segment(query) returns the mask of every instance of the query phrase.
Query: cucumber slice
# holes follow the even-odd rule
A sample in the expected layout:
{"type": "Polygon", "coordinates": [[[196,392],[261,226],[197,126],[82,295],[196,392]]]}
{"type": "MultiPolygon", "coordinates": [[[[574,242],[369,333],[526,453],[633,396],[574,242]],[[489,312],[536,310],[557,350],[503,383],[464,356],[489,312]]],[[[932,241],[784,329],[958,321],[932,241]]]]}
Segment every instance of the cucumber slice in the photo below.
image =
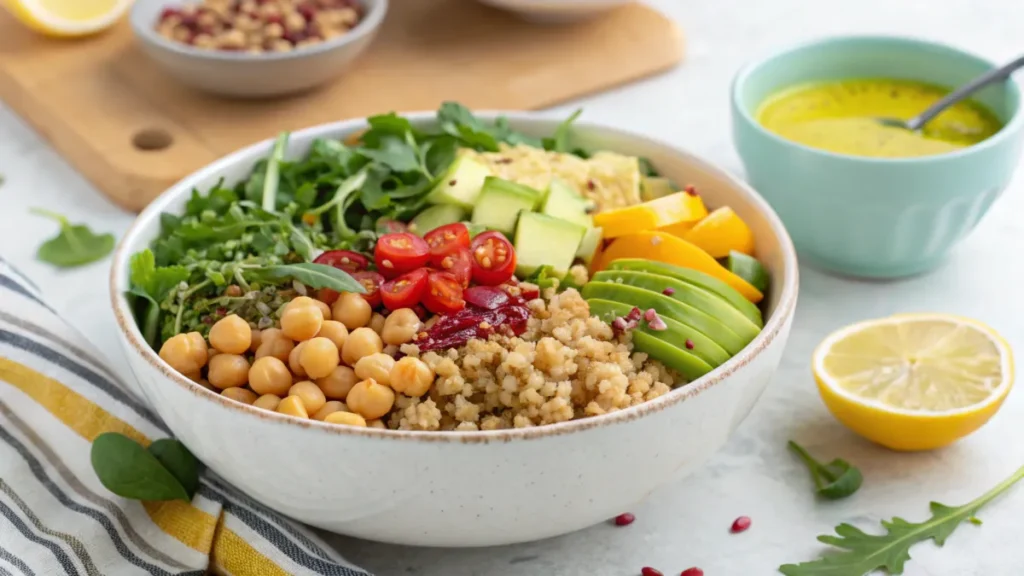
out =
{"type": "Polygon", "coordinates": [[[767,292],[770,282],[770,277],[767,271],[761,263],[755,258],[743,253],[735,251],[730,251],[725,263],[726,268],[730,271],[743,279],[758,290],[763,293],[767,292]]]}

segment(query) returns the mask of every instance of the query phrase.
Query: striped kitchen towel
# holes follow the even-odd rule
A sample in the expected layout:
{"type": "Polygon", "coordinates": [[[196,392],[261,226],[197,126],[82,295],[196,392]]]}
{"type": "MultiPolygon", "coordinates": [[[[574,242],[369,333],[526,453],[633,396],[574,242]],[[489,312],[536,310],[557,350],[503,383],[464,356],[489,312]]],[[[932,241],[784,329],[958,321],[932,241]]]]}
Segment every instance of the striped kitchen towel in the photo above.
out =
{"type": "Polygon", "coordinates": [[[341,576],[370,576],[366,572],[348,563],[307,528],[277,515],[207,472],[193,501],[139,502],[116,497],[101,485],[90,464],[90,443],[97,435],[111,430],[145,442],[170,435],[166,427],[106,365],[98,351],[49,307],[33,284],[0,258],[0,576],[70,575],[97,576],[226,574],[236,576],[322,575],[341,576]]]}

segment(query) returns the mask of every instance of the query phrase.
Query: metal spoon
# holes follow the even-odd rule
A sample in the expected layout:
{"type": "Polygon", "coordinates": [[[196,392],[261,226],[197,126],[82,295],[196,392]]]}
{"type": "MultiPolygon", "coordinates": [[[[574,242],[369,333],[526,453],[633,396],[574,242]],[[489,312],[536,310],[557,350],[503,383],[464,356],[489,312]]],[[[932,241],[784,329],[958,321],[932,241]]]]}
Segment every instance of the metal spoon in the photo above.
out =
{"type": "Polygon", "coordinates": [[[927,123],[949,107],[967,98],[976,91],[993,83],[1007,79],[1013,72],[1024,66],[1024,55],[997,69],[990,70],[966,84],[955,90],[916,116],[907,120],[892,118],[878,118],[877,121],[886,126],[901,128],[911,131],[918,131],[927,123]]]}

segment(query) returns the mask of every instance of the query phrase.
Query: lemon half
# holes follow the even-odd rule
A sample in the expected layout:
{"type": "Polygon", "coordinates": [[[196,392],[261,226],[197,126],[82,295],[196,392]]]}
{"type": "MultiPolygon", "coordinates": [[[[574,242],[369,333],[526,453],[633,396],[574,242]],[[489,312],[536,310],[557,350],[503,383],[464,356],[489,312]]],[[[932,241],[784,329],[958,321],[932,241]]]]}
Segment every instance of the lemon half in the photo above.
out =
{"type": "Polygon", "coordinates": [[[107,28],[116,23],[131,5],[132,0],[0,0],[0,4],[4,5],[19,21],[36,31],[53,36],[79,36],[91,34],[107,28]]]}
{"type": "Polygon", "coordinates": [[[998,410],[1013,384],[1013,361],[1010,345],[991,328],[972,319],[940,314],[905,314],[858,323],[832,333],[814,351],[812,367],[822,399],[835,417],[852,430],[870,440],[895,450],[926,450],[948,445],[981,427],[998,410]]]}

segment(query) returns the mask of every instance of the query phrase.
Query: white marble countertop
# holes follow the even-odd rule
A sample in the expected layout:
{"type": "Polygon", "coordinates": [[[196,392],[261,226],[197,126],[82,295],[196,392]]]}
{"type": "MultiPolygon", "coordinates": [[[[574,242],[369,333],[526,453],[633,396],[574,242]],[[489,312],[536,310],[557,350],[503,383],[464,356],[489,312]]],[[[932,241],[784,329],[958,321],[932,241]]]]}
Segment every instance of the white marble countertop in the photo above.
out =
{"type": "MultiPolygon", "coordinates": [[[[984,492],[1024,463],[1024,391],[1012,393],[999,414],[979,432],[950,448],[930,453],[897,454],[872,445],[848,432],[827,413],[815,390],[808,365],[812,348],[831,330],[854,321],[904,311],[944,311],[975,317],[994,326],[1024,355],[1024,258],[1013,252],[1024,243],[1024,173],[944,266],[929,275],[899,282],[857,282],[804,269],[796,321],[784,359],[771,387],[726,447],[702,471],[659,492],[633,511],[638,520],[626,529],[603,524],[562,538],[495,549],[457,550],[401,548],[330,536],[344,554],[382,576],[409,574],[433,576],[636,575],[644,564],[659,567],[667,576],[697,564],[710,576],[771,574],[780,563],[810,560],[823,548],[814,539],[844,521],[877,530],[879,520],[898,515],[917,522],[927,518],[929,499],[957,506],[984,492]],[[841,456],[859,465],[865,476],[864,486],[853,498],[831,504],[813,500],[807,471],[785,450],[786,439],[797,439],[819,456],[841,456]],[[730,535],[727,528],[738,515],[752,516],[753,528],[741,535],[730,535]]],[[[732,74],[744,61],[781,45],[826,34],[861,32],[905,34],[943,40],[1002,61],[1024,52],[1024,4],[1016,0],[663,0],[656,3],[680,22],[690,40],[686,63],[669,74],[543,113],[558,116],[583,104],[586,118],[647,133],[687,148],[738,173],[741,169],[730,140],[727,93],[732,74]]],[[[107,262],[64,273],[34,260],[35,248],[56,230],[52,223],[26,214],[30,206],[43,206],[88,223],[96,230],[123,234],[133,217],[109,203],[34,132],[0,103],[0,171],[7,181],[0,187],[0,253],[40,284],[54,306],[109,354],[117,369],[128,371],[115,339],[115,325],[107,304],[107,262]]],[[[940,550],[929,542],[915,547],[905,575],[1007,576],[1020,573],[1024,562],[1020,518],[1024,513],[1024,485],[980,512],[985,526],[963,525],[940,550]]]]}

